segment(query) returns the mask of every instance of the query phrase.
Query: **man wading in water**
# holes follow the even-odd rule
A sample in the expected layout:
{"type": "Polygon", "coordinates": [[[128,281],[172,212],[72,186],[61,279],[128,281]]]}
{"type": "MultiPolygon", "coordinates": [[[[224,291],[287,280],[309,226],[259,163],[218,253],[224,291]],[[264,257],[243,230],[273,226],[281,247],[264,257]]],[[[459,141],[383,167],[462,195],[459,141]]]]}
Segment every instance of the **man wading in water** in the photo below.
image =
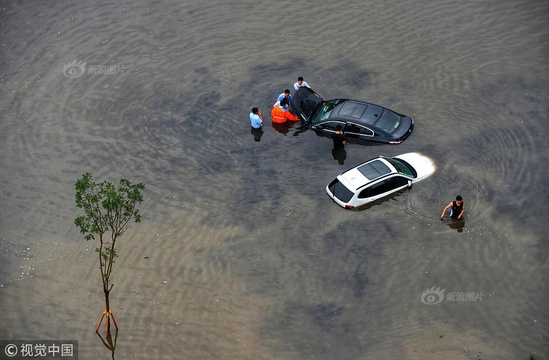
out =
{"type": "Polygon", "coordinates": [[[333,146],[332,153],[334,159],[337,160],[340,165],[343,165],[346,158],[345,146],[347,142],[344,135],[342,131],[342,125],[336,125],[336,131],[330,136],[333,142],[333,146]]]}
{"type": "Polygon", "coordinates": [[[462,219],[465,209],[465,208],[462,197],[460,195],[456,196],[456,200],[451,202],[444,208],[440,217],[441,222],[442,221],[448,209],[451,209],[450,214],[450,218],[457,220],[458,220],[462,219]]]}

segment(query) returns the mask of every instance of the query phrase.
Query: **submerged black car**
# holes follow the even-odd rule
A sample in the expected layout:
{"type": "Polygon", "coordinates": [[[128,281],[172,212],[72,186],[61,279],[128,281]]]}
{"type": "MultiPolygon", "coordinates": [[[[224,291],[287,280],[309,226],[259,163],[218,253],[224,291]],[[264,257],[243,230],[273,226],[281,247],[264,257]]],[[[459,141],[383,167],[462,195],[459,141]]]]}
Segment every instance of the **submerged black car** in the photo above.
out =
{"type": "Polygon", "coordinates": [[[290,107],[293,113],[299,116],[308,126],[319,134],[330,137],[336,130],[338,125],[342,125],[342,130],[348,140],[354,140],[395,144],[401,143],[412,133],[414,126],[414,120],[410,117],[396,112],[381,106],[361,101],[348,99],[341,99],[325,100],[310,88],[300,87],[290,100],[290,107]]]}

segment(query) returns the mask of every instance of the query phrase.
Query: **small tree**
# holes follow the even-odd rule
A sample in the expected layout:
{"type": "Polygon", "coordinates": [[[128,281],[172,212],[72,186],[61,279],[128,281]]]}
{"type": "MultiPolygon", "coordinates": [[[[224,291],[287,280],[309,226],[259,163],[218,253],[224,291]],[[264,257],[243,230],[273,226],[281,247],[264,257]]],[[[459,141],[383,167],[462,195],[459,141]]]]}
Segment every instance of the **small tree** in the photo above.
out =
{"type": "Polygon", "coordinates": [[[105,301],[105,309],[96,328],[96,332],[106,347],[111,350],[113,360],[118,334],[118,327],[110,306],[109,295],[113,287],[111,280],[113,265],[117,256],[116,249],[116,242],[123,234],[128,223],[133,219],[136,223],[140,222],[141,217],[136,206],[143,201],[141,192],[145,187],[142,183],[134,184],[125,179],[120,179],[118,189],[112,183],[105,181],[101,183],[94,182],[91,173],[86,173],[75,184],[76,192],[75,199],[77,207],[84,210],[84,215],[76,218],[75,223],[87,240],[99,239],[99,246],[94,250],[98,253],[99,265],[105,301]],[[104,319],[106,331],[104,339],[99,332],[99,329],[104,319]],[[111,332],[111,318],[116,330],[114,341],[111,332]]]}

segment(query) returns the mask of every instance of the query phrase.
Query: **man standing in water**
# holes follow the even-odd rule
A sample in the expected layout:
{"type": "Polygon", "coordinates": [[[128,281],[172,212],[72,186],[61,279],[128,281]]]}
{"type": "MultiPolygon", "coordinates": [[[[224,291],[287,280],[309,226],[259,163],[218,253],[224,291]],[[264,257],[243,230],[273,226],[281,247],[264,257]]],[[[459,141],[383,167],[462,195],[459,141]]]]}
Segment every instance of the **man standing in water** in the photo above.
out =
{"type": "Polygon", "coordinates": [[[338,125],[336,126],[336,130],[331,136],[331,138],[333,142],[333,150],[345,150],[345,145],[347,142],[345,138],[345,136],[342,132],[342,125],[338,125]]]}
{"type": "Polygon", "coordinates": [[[345,144],[347,143],[345,136],[342,131],[342,125],[336,125],[336,131],[332,134],[331,138],[333,142],[333,146],[332,153],[334,159],[337,160],[340,165],[343,165],[346,158],[345,144]]]}
{"type": "Polygon", "coordinates": [[[304,87],[311,88],[311,86],[305,81],[304,80],[302,76],[298,77],[298,81],[295,83],[294,84],[294,89],[297,91],[300,87],[304,87]]]}
{"type": "Polygon", "coordinates": [[[249,117],[250,117],[250,120],[252,129],[261,129],[262,127],[262,115],[258,108],[257,107],[253,107],[249,117]]]}
{"type": "Polygon", "coordinates": [[[253,107],[251,112],[249,116],[250,117],[251,129],[251,133],[254,137],[255,142],[259,142],[263,134],[262,125],[262,115],[258,108],[257,107],[253,107]]]}
{"type": "Polygon", "coordinates": [[[463,213],[464,215],[465,208],[462,197],[459,194],[457,197],[456,195],[456,200],[449,203],[443,210],[440,219],[442,221],[448,209],[450,209],[450,218],[457,220],[459,220],[463,218],[463,213]]]}

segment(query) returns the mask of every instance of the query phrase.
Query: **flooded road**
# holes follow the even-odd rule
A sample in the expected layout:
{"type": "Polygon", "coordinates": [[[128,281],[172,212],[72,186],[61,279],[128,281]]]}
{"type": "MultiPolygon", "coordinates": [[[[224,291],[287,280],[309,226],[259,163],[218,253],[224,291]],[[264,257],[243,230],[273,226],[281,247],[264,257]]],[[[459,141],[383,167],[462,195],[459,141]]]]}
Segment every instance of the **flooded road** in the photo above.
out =
{"type": "Polygon", "coordinates": [[[93,243],[85,242],[75,226],[74,182],[87,170],[99,181],[125,179],[146,184],[141,224],[132,225],[121,242],[114,274],[113,304],[121,329],[118,359],[523,359],[532,351],[541,359],[549,356],[547,211],[549,147],[548,3],[544,1],[413,2],[350,0],[316,7],[305,1],[273,3],[222,2],[161,1],[52,3],[4,1],[0,7],[0,184],[0,339],[78,339],[81,360],[110,357],[93,331],[103,308],[93,243]],[[324,98],[354,98],[385,106],[415,118],[415,131],[402,145],[348,145],[344,165],[333,158],[331,141],[295,125],[285,129],[271,127],[269,112],[277,96],[296,81],[300,75],[324,98]],[[413,151],[422,152],[438,165],[434,175],[403,192],[358,211],[344,211],[327,197],[323,188],[339,173],[377,155],[391,156],[413,151]],[[439,220],[440,212],[457,194],[463,196],[467,214],[462,224],[439,220]],[[255,105],[264,112],[264,132],[258,142],[251,133],[248,114],[255,105]]]}

